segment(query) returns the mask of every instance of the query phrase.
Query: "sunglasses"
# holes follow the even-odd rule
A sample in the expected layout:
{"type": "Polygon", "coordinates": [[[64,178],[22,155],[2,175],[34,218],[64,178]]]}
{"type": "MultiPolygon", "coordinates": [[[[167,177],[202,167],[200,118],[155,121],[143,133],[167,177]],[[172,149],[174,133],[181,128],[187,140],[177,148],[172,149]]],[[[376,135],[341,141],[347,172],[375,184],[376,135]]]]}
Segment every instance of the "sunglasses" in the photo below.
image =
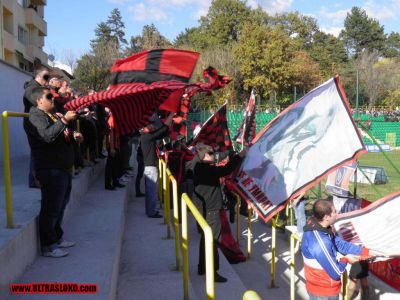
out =
{"type": "Polygon", "coordinates": [[[50,77],[48,74],[45,74],[45,76],[44,74],[42,78],[44,79],[42,80],[49,81],[50,77]]]}
{"type": "Polygon", "coordinates": [[[52,100],[53,99],[53,95],[50,93],[49,93],[45,95],[46,99],[48,100],[52,100]]]}
{"type": "Polygon", "coordinates": [[[214,155],[214,151],[208,151],[207,154],[210,155],[214,155]]]}

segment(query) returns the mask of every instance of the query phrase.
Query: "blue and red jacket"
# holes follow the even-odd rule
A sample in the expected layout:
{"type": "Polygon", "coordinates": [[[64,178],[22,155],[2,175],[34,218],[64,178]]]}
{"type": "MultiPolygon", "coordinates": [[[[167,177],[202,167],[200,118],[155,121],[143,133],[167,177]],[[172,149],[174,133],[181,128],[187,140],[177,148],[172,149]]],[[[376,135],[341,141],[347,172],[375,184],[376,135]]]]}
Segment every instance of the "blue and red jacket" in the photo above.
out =
{"type": "Polygon", "coordinates": [[[310,218],[305,226],[301,245],[301,249],[304,261],[304,267],[306,282],[306,289],[311,294],[321,296],[334,296],[340,294],[341,282],[341,275],[345,270],[347,264],[347,260],[344,256],[340,259],[337,258],[338,253],[345,255],[349,254],[367,256],[368,254],[368,249],[345,241],[333,233],[331,227],[325,228],[320,225],[315,218],[310,218]]]}

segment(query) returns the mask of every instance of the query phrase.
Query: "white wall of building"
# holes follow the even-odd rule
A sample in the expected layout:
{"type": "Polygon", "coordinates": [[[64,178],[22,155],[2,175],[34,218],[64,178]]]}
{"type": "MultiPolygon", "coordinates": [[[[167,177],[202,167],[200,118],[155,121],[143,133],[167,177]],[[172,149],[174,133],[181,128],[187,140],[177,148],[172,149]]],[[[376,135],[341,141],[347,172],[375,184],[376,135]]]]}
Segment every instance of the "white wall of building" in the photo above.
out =
{"type": "MultiPolygon", "coordinates": [[[[7,111],[23,112],[24,108],[23,103],[24,83],[32,78],[29,74],[14,67],[0,60],[0,113],[7,111]]],[[[28,142],[22,124],[22,118],[9,118],[10,156],[11,160],[18,159],[19,157],[29,155],[30,151],[28,142]]],[[[1,135],[0,160],[2,163],[3,159],[2,130],[0,134],[1,135]]]]}

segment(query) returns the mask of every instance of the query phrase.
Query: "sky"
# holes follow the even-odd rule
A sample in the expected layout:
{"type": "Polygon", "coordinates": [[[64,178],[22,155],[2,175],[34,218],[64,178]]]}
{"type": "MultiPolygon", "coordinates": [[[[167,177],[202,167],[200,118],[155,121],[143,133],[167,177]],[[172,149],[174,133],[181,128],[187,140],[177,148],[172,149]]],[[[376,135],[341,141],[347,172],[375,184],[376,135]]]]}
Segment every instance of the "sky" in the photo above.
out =
{"type": "MultiPolygon", "coordinates": [[[[45,52],[54,55],[56,60],[65,61],[65,57],[71,53],[77,57],[90,50],[90,40],[94,38],[94,31],[98,23],[106,21],[112,9],[116,8],[120,9],[125,27],[126,38],[128,41],[131,36],[140,35],[144,25],[153,23],[162,34],[172,41],[180,33],[186,28],[197,26],[199,18],[207,13],[211,0],[71,0],[67,1],[49,0],[45,9],[45,19],[48,25],[48,34],[45,40],[45,52]]],[[[269,14],[282,13],[292,11],[297,11],[302,14],[314,17],[323,31],[337,35],[343,27],[344,19],[353,6],[359,6],[366,10],[368,16],[377,19],[384,28],[386,33],[394,32],[400,32],[400,18],[395,16],[400,10],[400,0],[338,0],[334,1],[322,0],[247,0],[247,4],[253,7],[261,6],[269,14]]]]}

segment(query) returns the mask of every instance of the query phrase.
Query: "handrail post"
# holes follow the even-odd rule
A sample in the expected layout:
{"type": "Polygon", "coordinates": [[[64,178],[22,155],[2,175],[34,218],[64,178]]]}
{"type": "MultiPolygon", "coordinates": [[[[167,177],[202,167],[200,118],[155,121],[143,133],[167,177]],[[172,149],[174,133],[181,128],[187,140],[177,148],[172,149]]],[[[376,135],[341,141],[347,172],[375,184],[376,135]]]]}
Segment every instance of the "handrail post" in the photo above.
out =
{"type": "Polygon", "coordinates": [[[205,243],[206,285],[206,299],[211,300],[215,299],[214,265],[214,242],[212,230],[202,215],[190,199],[186,193],[184,193],[181,198],[182,208],[182,238],[183,260],[183,268],[184,290],[184,300],[189,299],[188,282],[188,278],[189,274],[188,269],[188,235],[187,231],[188,226],[187,217],[187,211],[188,207],[199,224],[203,231],[204,235],[205,243]]]}
{"type": "Polygon", "coordinates": [[[164,213],[165,211],[165,217],[167,229],[167,235],[165,239],[171,239],[171,214],[170,210],[171,204],[170,206],[171,196],[170,191],[171,191],[170,187],[171,182],[170,181],[172,175],[169,169],[166,169],[166,186],[164,198],[165,200],[164,206],[165,208],[164,213]]]}
{"type": "Polygon", "coordinates": [[[251,256],[251,252],[252,238],[251,225],[251,221],[252,209],[250,205],[248,207],[248,212],[247,233],[247,246],[248,258],[252,257],[251,256]]]}
{"type": "Polygon", "coordinates": [[[274,288],[278,286],[275,285],[276,275],[276,225],[277,219],[273,219],[271,220],[272,224],[272,230],[271,249],[272,250],[271,252],[272,256],[271,259],[271,279],[270,288],[274,288]]]}
{"type": "Polygon", "coordinates": [[[214,248],[213,244],[214,244],[212,231],[210,227],[208,226],[204,228],[203,227],[204,232],[205,244],[205,249],[206,271],[206,287],[207,299],[211,300],[215,298],[214,287],[214,248]]]}
{"type": "Polygon", "coordinates": [[[2,121],[3,155],[4,170],[5,192],[7,225],[7,228],[14,228],[13,217],[13,213],[11,187],[10,163],[9,144],[8,118],[8,112],[4,111],[2,114],[2,121]]]}
{"type": "Polygon", "coordinates": [[[294,242],[294,233],[292,233],[290,237],[290,300],[295,300],[295,277],[294,279],[295,273],[295,260],[294,247],[295,249],[294,242]]]}
{"type": "Polygon", "coordinates": [[[163,193],[162,191],[163,196],[164,214],[164,224],[167,224],[167,209],[166,205],[167,195],[167,180],[166,171],[167,167],[165,161],[162,162],[163,167],[162,180],[163,193]]]}
{"type": "Polygon", "coordinates": [[[180,240],[179,223],[178,196],[178,192],[177,183],[174,177],[171,175],[170,177],[172,185],[173,195],[173,210],[174,222],[175,240],[176,260],[176,270],[179,271],[180,269],[180,240]]]}
{"type": "Polygon", "coordinates": [[[188,259],[188,229],[187,210],[187,206],[182,194],[181,206],[182,228],[182,245],[183,267],[183,284],[184,296],[184,300],[188,300],[189,299],[188,278],[189,274],[188,265],[189,264],[188,259]]]}
{"type": "Polygon", "coordinates": [[[248,292],[247,290],[243,296],[243,300],[261,300],[261,299],[257,293],[256,292],[252,290],[248,290],[248,292]]]}
{"type": "Polygon", "coordinates": [[[347,294],[348,290],[347,286],[348,282],[348,275],[346,269],[343,274],[343,278],[342,282],[343,280],[342,295],[342,299],[345,300],[347,299],[347,294]]]}

